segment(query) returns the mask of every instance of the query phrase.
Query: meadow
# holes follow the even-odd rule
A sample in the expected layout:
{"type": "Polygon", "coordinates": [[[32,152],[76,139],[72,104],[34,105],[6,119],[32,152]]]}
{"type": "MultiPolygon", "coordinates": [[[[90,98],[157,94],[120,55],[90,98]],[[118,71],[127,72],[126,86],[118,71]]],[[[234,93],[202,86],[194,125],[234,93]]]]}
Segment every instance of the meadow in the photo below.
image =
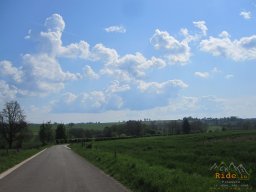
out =
{"type": "Polygon", "coordinates": [[[127,186],[133,191],[181,192],[198,192],[215,191],[211,188],[217,182],[210,171],[210,167],[215,163],[219,164],[223,162],[229,163],[233,162],[237,165],[242,163],[250,173],[249,186],[254,189],[248,191],[256,191],[256,167],[255,163],[256,157],[256,131],[227,131],[225,132],[217,132],[197,134],[149,137],[118,140],[102,141],[93,142],[90,149],[81,144],[72,144],[71,147],[77,153],[84,157],[127,186]]]}

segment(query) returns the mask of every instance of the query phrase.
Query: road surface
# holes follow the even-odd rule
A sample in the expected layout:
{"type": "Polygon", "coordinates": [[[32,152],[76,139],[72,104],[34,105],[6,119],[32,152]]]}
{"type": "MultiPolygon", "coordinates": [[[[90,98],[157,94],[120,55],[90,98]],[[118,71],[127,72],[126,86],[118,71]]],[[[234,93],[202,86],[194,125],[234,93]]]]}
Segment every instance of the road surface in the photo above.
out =
{"type": "Polygon", "coordinates": [[[127,192],[128,190],[114,179],[104,173],[71,150],[66,148],[62,144],[57,146],[53,146],[20,167],[2,179],[0,179],[0,192],[127,192]]]}

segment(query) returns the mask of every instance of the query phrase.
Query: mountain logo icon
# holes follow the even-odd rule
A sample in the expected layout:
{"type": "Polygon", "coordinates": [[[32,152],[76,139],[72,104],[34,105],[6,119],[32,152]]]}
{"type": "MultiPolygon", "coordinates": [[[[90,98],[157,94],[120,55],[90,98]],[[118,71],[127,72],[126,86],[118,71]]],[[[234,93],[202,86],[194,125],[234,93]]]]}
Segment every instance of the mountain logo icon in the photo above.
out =
{"type": "Polygon", "coordinates": [[[232,179],[249,179],[250,174],[249,174],[247,170],[243,165],[244,164],[240,164],[237,166],[232,162],[228,165],[223,161],[219,164],[215,163],[210,167],[210,171],[215,172],[215,177],[221,179],[227,179],[227,175],[232,175],[232,179]]]}

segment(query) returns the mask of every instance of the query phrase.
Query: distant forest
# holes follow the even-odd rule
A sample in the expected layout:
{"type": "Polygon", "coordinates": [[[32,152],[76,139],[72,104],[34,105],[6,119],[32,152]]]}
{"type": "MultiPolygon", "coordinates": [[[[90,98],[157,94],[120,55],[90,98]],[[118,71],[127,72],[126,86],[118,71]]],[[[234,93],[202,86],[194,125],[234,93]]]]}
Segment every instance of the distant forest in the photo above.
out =
{"type": "MultiPolygon", "coordinates": [[[[73,123],[65,124],[67,135],[64,139],[87,138],[96,138],[100,139],[107,138],[134,137],[161,135],[188,134],[194,133],[213,132],[217,132],[231,130],[247,130],[256,129],[256,118],[250,119],[244,119],[235,117],[219,118],[203,118],[201,119],[189,117],[184,118],[179,120],[160,120],[156,121],[148,119],[141,120],[137,121],[132,120],[124,122],[115,123],[107,124],[104,128],[100,129],[94,128],[88,129],[83,126],[85,124],[75,124],[73,123]]],[[[94,123],[99,125],[102,123],[94,123]]],[[[92,122],[88,124],[93,124],[92,122]]]]}

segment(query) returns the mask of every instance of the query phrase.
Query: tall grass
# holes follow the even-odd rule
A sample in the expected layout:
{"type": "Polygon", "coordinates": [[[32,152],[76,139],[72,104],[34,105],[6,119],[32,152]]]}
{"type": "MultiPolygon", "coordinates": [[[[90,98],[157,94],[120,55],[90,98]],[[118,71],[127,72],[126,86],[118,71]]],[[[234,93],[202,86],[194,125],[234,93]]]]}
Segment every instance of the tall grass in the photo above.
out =
{"type": "Polygon", "coordinates": [[[93,149],[88,149],[84,148],[79,144],[71,145],[72,149],[89,160],[120,181],[131,188],[134,191],[173,191],[178,192],[182,191],[197,192],[203,192],[210,191],[211,186],[213,186],[215,181],[209,169],[215,162],[218,163],[224,161],[228,163],[233,162],[236,164],[242,163],[247,169],[251,171],[251,179],[250,184],[254,189],[256,186],[256,181],[255,177],[256,167],[255,163],[256,157],[256,131],[244,132],[236,132],[215,133],[172,136],[164,137],[156,137],[140,138],[125,140],[101,141],[93,143],[93,149]]]}

